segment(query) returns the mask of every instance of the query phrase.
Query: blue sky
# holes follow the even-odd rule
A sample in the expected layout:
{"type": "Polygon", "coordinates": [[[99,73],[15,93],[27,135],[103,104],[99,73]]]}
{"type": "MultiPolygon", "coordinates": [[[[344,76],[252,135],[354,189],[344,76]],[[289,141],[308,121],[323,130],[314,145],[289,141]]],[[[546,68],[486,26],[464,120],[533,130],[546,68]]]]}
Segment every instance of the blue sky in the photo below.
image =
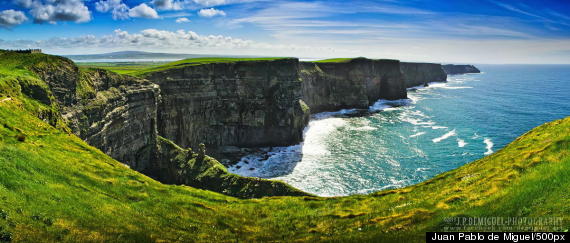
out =
{"type": "Polygon", "coordinates": [[[0,48],[26,48],[39,47],[49,53],[60,54],[99,53],[124,50],[138,50],[182,53],[266,55],[271,56],[293,56],[305,58],[352,57],[389,58],[411,61],[470,63],[570,63],[570,4],[569,0],[515,1],[483,0],[427,1],[420,0],[304,1],[227,0],[0,0],[0,48]]]}

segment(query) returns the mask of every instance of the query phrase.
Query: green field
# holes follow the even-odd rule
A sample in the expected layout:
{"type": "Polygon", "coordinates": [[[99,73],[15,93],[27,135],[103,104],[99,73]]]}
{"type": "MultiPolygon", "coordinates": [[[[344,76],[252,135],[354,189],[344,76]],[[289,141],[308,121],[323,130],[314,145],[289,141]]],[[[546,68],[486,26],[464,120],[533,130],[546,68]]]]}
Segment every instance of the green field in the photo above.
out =
{"type": "MultiPolygon", "coordinates": [[[[0,242],[178,242],[329,241],[422,242],[425,238],[424,232],[442,230],[455,226],[446,218],[453,217],[555,217],[561,220],[559,224],[534,229],[542,231],[568,231],[570,225],[570,117],[542,125],[523,135],[504,148],[493,154],[413,186],[363,195],[329,198],[305,196],[301,197],[267,197],[259,199],[240,199],[186,186],[165,185],[128,168],[70,133],[59,117],[55,121],[45,120],[46,111],[59,114],[57,103],[42,102],[22,91],[32,79],[36,88],[48,92],[47,85],[29,70],[34,58],[44,59],[56,67],[61,60],[47,55],[35,54],[31,57],[3,55],[0,61],[0,158],[0,242]]],[[[509,230],[504,226],[499,226],[493,230],[509,230]]]]}
{"type": "Polygon", "coordinates": [[[104,69],[115,72],[121,74],[130,74],[143,69],[152,68],[160,66],[165,64],[169,62],[79,62],[75,63],[80,67],[85,68],[97,68],[104,69]]]}
{"type": "Polygon", "coordinates": [[[315,61],[313,62],[320,63],[344,63],[349,62],[356,58],[330,58],[332,59],[327,59],[315,61]]]}
{"type": "Polygon", "coordinates": [[[172,62],[89,62],[77,63],[78,66],[86,68],[99,68],[109,70],[121,74],[127,74],[137,76],[143,75],[147,73],[165,70],[173,68],[179,68],[187,66],[192,66],[216,63],[228,63],[254,61],[267,61],[285,59],[287,58],[276,57],[272,58],[242,58],[220,57],[204,57],[202,58],[193,58],[172,62]]]}

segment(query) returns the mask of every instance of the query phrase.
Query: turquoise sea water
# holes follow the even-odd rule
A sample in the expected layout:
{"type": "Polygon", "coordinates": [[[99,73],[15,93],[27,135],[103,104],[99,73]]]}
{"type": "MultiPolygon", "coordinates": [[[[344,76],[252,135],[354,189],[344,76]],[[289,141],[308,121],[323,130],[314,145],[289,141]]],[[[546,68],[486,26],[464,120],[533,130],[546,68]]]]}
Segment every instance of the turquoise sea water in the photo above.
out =
{"type": "Polygon", "coordinates": [[[266,148],[266,153],[253,154],[245,157],[235,166],[229,168],[231,172],[243,175],[283,180],[300,189],[323,196],[332,196],[371,192],[383,189],[399,187],[417,183],[497,151],[530,129],[543,123],[570,115],[570,65],[478,65],[483,73],[448,76],[448,83],[433,83],[428,87],[408,91],[409,100],[394,102],[379,101],[370,109],[382,111],[367,116],[359,117],[348,116],[352,110],[317,114],[313,118],[305,132],[305,140],[302,144],[290,147],[266,148]]]}

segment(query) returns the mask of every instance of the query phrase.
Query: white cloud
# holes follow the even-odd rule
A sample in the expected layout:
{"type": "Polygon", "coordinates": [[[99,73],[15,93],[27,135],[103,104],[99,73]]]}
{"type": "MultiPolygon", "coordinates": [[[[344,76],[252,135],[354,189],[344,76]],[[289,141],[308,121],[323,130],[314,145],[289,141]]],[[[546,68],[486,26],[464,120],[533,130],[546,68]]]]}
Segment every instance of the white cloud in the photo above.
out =
{"type": "Polygon", "coordinates": [[[130,9],[128,13],[129,17],[136,18],[145,18],[154,19],[159,18],[158,14],[155,9],[154,9],[150,7],[144,3],[130,9]]]}
{"type": "Polygon", "coordinates": [[[194,3],[204,6],[214,6],[226,4],[229,1],[225,0],[193,0],[194,3]]]}
{"type": "Polygon", "coordinates": [[[132,18],[145,18],[154,19],[159,18],[157,11],[151,7],[144,3],[132,8],[130,8],[124,3],[120,0],[101,0],[95,3],[96,10],[100,12],[111,12],[113,19],[117,20],[118,19],[122,20],[132,18]]]}
{"type": "Polygon", "coordinates": [[[50,23],[54,24],[59,21],[72,21],[78,23],[89,22],[91,19],[91,13],[82,0],[32,0],[34,1],[26,0],[18,0],[17,3],[25,7],[31,8],[30,13],[32,16],[35,23],[50,23]]]}
{"type": "Polygon", "coordinates": [[[102,0],[100,1],[95,3],[95,7],[97,11],[102,12],[107,12],[123,4],[122,1],[123,0],[102,0]]]}
{"type": "Polygon", "coordinates": [[[193,2],[195,6],[196,5],[203,7],[209,7],[225,5],[232,4],[238,4],[256,2],[268,2],[273,0],[184,0],[185,3],[193,2]]]}
{"type": "Polygon", "coordinates": [[[186,23],[191,22],[189,19],[185,17],[180,17],[182,18],[177,18],[176,21],[176,23],[186,23]]]}
{"type": "Polygon", "coordinates": [[[198,13],[200,16],[209,18],[217,16],[226,16],[226,14],[224,11],[212,8],[208,8],[210,9],[201,9],[198,13]]]}
{"type": "Polygon", "coordinates": [[[100,12],[107,12],[111,11],[113,19],[117,20],[118,19],[128,19],[129,17],[128,12],[129,14],[129,7],[120,0],[102,0],[100,1],[95,3],[96,10],[100,12]]]}
{"type": "Polygon", "coordinates": [[[153,0],[153,2],[154,6],[158,9],[165,10],[182,10],[184,7],[184,1],[166,0],[153,0]]]}
{"type": "Polygon", "coordinates": [[[0,12],[0,27],[9,28],[21,24],[27,20],[27,18],[23,12],[10,9],[11,10],[5,10],[0,12]]]}

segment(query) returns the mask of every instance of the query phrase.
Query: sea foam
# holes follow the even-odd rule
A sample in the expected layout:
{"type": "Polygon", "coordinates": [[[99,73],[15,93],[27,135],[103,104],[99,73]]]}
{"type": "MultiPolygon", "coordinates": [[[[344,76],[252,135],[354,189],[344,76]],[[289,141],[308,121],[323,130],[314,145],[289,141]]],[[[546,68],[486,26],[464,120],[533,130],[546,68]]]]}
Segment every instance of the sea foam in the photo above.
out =
{"type": "Polygon", "coordinates": [[[432,139],[432,140],[434,143],[438,143],[452,136],[455,136],[456,134],[456,133],[455,129],[437,138],[432,139]]]}
{"type": "Polygon", "coordinates": [[[463,147],[467,144],[463,139],[457,138],[458,147],[463,147]]]}
{"type": "Polygon", "coordinates": [[[488,155],[493,153],[492,147],[493,149],[494,144],[490,138],[484,138],[484,142],[486,145],[486,153],[485,151],[484,155],[488,155]]]}
{"type": "Polygon", "coordinates": [[[381,100],[376,101],[373,105],[369,106],[369,111],[372,112],[377,112],[382,111],[396,107],[405,106],[412,104],[414,102],[410,99],[389,100],[379,99],[381,100]]]}
{"type": "Polygon", "coordinates": [[[408,136],[411,138],[420,136],[426,134],[426,132],[420,132],[416,133],[412,135],[408,136]]]}

